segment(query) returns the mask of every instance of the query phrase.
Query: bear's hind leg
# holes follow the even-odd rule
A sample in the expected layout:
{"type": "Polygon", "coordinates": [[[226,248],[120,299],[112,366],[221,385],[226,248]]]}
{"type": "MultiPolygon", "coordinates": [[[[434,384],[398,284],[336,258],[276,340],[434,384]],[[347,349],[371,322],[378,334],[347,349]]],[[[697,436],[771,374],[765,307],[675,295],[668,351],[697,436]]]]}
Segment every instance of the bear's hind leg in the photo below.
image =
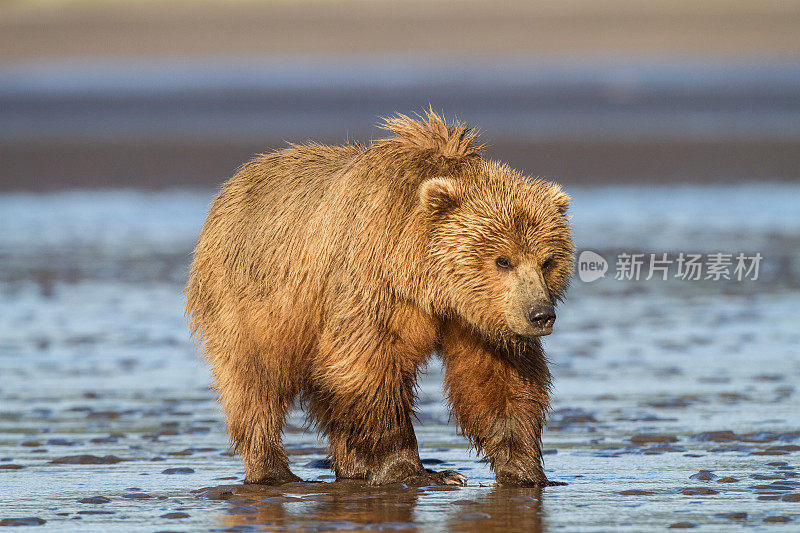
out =
{"type": "Polygon", "coordinates": [[[242,457],[245,467],[245,482],[275,485],[302,480],[291,472],[281,439],[281,433],[287,410],[292,404],[297,393],[297,386],[281,378],[280,373],[270,371],[255,353],[242,356],[212,359],[216,388],[227,415],[228,433],[237,453],[242,457]]]}

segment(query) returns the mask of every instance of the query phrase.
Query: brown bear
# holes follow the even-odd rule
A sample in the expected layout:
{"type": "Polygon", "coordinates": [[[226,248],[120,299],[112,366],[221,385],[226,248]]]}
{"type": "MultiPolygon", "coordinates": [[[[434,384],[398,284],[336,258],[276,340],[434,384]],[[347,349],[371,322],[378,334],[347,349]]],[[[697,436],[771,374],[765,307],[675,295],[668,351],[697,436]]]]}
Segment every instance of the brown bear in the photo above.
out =
{"type": "Polygon", "coordinates": [[[572,271],[573,247],[566,212],[570,198],[556,184],[526,177],[503,164],[482,158],[474,130],[457,121],[449,123],[431,111],[417,120],[396,114],[382,125],[397,136],[363,146],[355,143],[341,146],[298,145],[254,158],[226,183],[212,205],[197,243],[186,292],[192,333],[202,345],[227,417],[229,435],[246,466],[246,482],[276,484],[299,480],[290,470],[280,437],[286,413],[298,396],[329,441],[331,462],[338,478],[362,478],[373,484],[463,484],[467,479],[458,473],[426,471],[420,460],[412,420],[417,375],[434,352],[440,354],[445,368],[444,381],[453,416],[474,447],[487,456],[499,484],[546,485],[539,442],[549,403],[550,373],[538,338],[553,331],[554,305],[562,298],[572,271]]]}

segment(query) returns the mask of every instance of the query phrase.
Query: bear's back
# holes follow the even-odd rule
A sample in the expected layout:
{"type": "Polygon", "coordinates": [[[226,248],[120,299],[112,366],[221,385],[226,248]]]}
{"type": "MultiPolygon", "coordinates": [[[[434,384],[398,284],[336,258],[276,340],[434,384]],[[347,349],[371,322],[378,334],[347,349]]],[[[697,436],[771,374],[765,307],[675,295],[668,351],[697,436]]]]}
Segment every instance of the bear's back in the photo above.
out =
{"type": "Polygon", "coordinates": [[[316,263],[309,254],[320,254],[325,247],[317,225],[327,199],[338,183],[344,170],[363,150],[355,145],[337,147],[303,145],[261,155],[242,166],[234,177],[227,181],[212,205],[200,236],[195,254],[195,264],[210,266],[203,271],[210,276],[224,275],[227,283],[235,288],[240,289],[255,282],[267,289],[293,280],[292,268],[300,261],[307,265],[316,263]]]}

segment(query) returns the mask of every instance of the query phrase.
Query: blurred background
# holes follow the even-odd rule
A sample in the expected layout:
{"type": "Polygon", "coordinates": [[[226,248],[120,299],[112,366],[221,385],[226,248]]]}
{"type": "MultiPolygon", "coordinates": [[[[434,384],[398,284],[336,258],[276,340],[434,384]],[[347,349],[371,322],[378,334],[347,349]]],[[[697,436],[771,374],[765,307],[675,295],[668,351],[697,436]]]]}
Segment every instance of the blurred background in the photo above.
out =
{"type": "MultiPolygon", "coordinates": [[[[61,531],[149,530],[177,522],[190,529],[419,527],[435,531],[651,530],[672,525],[727,529],[730,525],[796,528],[800,430],[796,385],[800,377],[800,1],[737,0],[385,1],[373,0],[173,0],[0,0],[0,517],[61,531]],[[425,464],[464,472],[471,485],[459,491],[353,491],[341,485],[256,495],[233,489],[192,490],[242,481],[241,463],[231,454],[205,369],[187,335],[181,294],[194,243],[217,187],[251,156],[296,142],[365,142],[386,135],[375,126],[383,115],[421,112],[428,107],[481,129],[486,154],[521,170],[560,182],[574,198],[570,213],[578,249],[595,251],[610,264],[604,279],[574,282],[546,346],[554,374],[554,412],[544,437],[547,474],[568,486],[529,492],[489,488],[494,476],[450,425],[435,361],[421,383],[417,435],[425,464]],[[702,279],[654,278],[615,280],[616,259],[623,253],[762,254],[758,279],[702,279]]],[[[303,413],[294,412],[284,435],[293,470],[305,479],[331,481],[324,444],[303,427],[303,413]]]]}
{"type": "Polygon", "coordinates": [[[0,5],[0,152],[2,189],[43,190],[71,188],[215,186],[252,154],[299,141],[345,142],[348,136],[363,141],[382,134],[374,126],[382,115],[419,111],[428,105],[482,128],[489,154],[533,174],[555,177],[566,183],[696,181],[794,180],[800,163],[800,3],[745,0],[666,1],[588,0],[487,2],[450,0],[385,2],[377,0],[293,1],[4,0],[0,5]]]}

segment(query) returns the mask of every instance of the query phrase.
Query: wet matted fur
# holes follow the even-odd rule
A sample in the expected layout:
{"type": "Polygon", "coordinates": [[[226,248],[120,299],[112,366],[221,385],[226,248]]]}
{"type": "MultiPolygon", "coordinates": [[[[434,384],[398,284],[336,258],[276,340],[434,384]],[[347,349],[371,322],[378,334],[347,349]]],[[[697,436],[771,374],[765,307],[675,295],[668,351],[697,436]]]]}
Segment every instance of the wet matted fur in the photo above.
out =
{"type": "Polygon", "coordinates": [[[550,375],[540,343],[527,318],[532,304],[561,300],[572,271],[573,246],[565,213],[570,198],[555,184],[525,177],[503,164],[483,159],[473,130],[458,122],[449,123],[431,111],[416,120],[399,114],[383,123],[396,136],[366,145],[296,145],[252,159],[226,183],[212,205],[199,238],[186,291],[191,328],[211,367],[215,387],[226,412],[230,438],[244,461],[248,482],[279,483],[294,480],[280,438],[286,412],[300,395],[306,400],[310,416],[329,440],[332,465],[339,478],[364,478],[375,484],[396,482],[453,483],[455,474],[426,471],[420,461],[412,422],[417,374],[434,352],[444,361],[446,389],[454,417],[472,445],[487,456],[499,482],[510,484],[547,484],[541,461],[540,438],[549,403],[550,375]]]}

